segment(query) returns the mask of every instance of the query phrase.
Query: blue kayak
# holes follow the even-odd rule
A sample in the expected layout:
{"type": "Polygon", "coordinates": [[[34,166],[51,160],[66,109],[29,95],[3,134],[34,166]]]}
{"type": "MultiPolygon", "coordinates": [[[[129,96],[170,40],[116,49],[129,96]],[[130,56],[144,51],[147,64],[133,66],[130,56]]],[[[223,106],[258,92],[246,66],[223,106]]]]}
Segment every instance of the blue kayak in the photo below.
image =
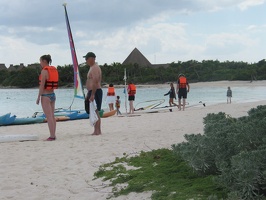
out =
{"type": "Polygon", "coordinates": [[[10,124],[15,125],[31,124],[38,123],[42,123],[44,122],[44,118],[42,117],[37,117],[35,118],[30,117],[26,118],[16,118],[13,123],[10,124]]]}
{"type": "MultiPolygon", "coordinates": [[[[84,119],[88,119],[89,117],[89,113],[88,115],[85,111],[81,110],[63,110],[59,111],[56,111],[54,114],[55,117],[64,116],[69,117],[70,120],[84,119]]],[[[38,116],[38,117],[40,116],[45,117],[45,115],[43,114],[38,116]]]]}
{"type": "Polygon", "coordinates": [[[9,125],[13,123],[16,118],[16,116],[15,115],[11,116],[11,113],[8,113],[2,116],[0,116],[0,126],[7,125],[9,125]]]}
{"type": "Polygon", "coordinates": [[[89,114],[85,113],[87,112],[81,112],[83,113],[78,113],[77,117],[75,118],[78,119],[88,119],[89,118],[89,114]]]}

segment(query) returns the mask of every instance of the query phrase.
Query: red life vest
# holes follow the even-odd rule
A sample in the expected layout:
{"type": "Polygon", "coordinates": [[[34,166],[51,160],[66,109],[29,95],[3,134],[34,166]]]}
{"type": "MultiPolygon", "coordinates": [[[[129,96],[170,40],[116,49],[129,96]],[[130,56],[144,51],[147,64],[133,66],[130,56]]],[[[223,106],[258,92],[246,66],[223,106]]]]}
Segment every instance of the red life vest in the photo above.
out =
{"type": "Polygon", "coordinates": [[[131,96],[135,95],[136,93],[136,86],[133,84],[129,84],[129,90],[128,94],[131,96]]]}
{"type": "MultiPolygon", "coordinates": [[[[44,89],[57,89],[58,87],[58,82],[59,78],[57,69],[53,66],[46,66],[42,69],[48,71],[49,78],[45,81],[44,89]]],[[[41,79],[42,77],[40,74],[39,79],[39,84],[41,83],[41,79]]]]}
{"type": "Polygon", "coordinates": [[[114,87],[108,87],[107,97],[108,96],[115,96],[115,91],[114,87]]]}
{"type": "Polygon", "coordinates": [[[179,88],[186,88],[187,84],[187,80],[186,77],[181,76],[179,79],[179,88]]]}

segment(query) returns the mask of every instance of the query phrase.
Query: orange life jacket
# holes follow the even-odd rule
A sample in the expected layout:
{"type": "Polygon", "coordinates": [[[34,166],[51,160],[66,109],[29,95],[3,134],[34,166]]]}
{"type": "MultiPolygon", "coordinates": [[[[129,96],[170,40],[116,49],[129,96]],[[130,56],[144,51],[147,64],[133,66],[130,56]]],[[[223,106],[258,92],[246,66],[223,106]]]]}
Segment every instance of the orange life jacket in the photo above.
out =
{"type": "Polygon", "coordinates": [[[187,84],[187,79],[184,77],[180,77],[179,80],[179,88],[186,88],[187,84]]]}
{"type": "MultiPolygon", "coordinates": [[[[58,87],[58,82],[59,78],[57,69],[53,66],[46,66],[42,69],[48,71],[49,78],[45,81],[44,89],[57,89],[58,87]]],[[[39,85],[41,82],[41,78],[42,78],[40,74],[39,79],[39,85]]]]}
{"type": "Polygon", "coordinates": [[[107,97],[108,96],[115,96],[115,91],[114,87],[108,87],[107,97]]]}
{"type": "Polygon", "coordinates": [[[129,90],[128,94],[131,95],[135,95],[136,93],[136,86],[133,84],[129,84],[129,90]]]}

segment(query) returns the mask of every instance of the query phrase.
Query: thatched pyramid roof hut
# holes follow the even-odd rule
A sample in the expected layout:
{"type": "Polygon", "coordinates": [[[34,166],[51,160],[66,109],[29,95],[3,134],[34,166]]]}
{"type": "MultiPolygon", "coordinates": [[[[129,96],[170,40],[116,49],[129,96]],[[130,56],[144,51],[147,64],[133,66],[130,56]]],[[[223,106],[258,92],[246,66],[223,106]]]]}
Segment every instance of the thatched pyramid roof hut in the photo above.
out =
{"type": "Polygon", "coordinates": [[[7,69],[5,65],[6,64],[0,63],[0,70],[6,70],[7,69]]]}
{"type": "Polygon", "coordinates": [[[12,63],[8,69],[10,71],[19,71],[23,69],[24,68],[25,68],[24,64],[22,63],[19,64],[21,65],[15,65],[15,67],[12,63]]]}
{"type": "Polygon", "coordinates": [[[30,64],[26,67],[28,68],[35,69],[41,69],[41,67],[39,63],[33,63],[35,64],[30,64]]]}
{"type": "Polygon", "coordinates": [[[137,64],[142,67],[147,67],[148,65],[148,67],[152,66],[152,65],[144,55],[136,48],[134,48],[134,49],[124,61],[122,64],[125,65],[134,64],[132,65],[137,64]]]}

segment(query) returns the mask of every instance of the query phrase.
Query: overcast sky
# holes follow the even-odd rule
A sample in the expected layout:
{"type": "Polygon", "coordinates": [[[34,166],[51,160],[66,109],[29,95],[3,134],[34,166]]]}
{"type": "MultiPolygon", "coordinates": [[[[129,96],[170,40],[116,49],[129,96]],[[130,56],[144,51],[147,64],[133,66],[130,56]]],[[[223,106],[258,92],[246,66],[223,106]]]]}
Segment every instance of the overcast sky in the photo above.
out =
{"type": "Polygon", "coordinates": [[[233,61],[256,62],[266,58],[266,0],[134,0],[65,0],[0,0],[0,63],[5,63],[7,67],[11,64],[15,65],[20,63],[29,64],[39,62],[39,57],[44,54],[51,54],[53,61],[53,65],[63,65],[72,63],[66,26],[63,3],[67,2],[67,9],[79,64],[84,62],[83,56],[89,51],[93,51],[99,64],[118,62],[122,63],[136,46],[147,58],[153,64],[167,63],[192,60],[200,61],[205,60],[233,61]]]}

